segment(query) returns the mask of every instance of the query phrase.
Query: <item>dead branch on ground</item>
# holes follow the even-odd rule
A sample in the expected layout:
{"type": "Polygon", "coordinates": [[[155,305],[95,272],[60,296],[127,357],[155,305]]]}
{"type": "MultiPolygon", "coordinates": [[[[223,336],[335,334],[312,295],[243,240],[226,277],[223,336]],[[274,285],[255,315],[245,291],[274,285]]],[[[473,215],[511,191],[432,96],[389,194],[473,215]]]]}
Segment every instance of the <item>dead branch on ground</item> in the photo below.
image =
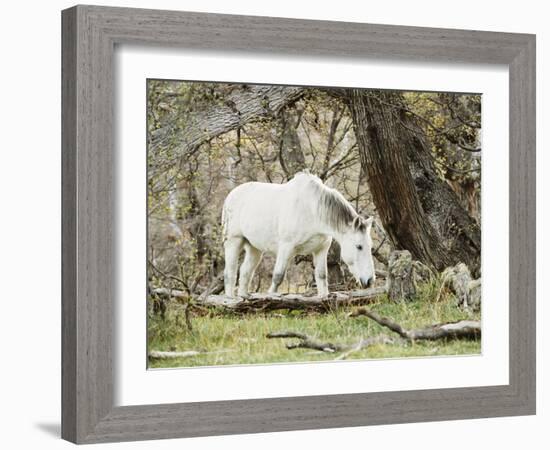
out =
{"type": "Polygon", "coordinates": [[[387,336],[381,335],[359,340],[358,342],[351,344],[336,343],[319,341],[312,337],[302,333],[291,331],[283,331],[266,334],[266,337],[270,339],[277,338],[297,338],[299,342],[287,343],[286,346],[288,350],[300,348],[311,349],[329,353],[335,353],[346,352],[335,359],[345,359],[349,354],[366,348],[372,345],[380,344],[393,343],[393,340],[387,336]]]}
{"type": "Polygon", "coordinates": [[[382,317],[371,311],[365,308],[360,308],[349,315],[351,317],[365,316],[396,333],[402,338],[410,341],[421,340],[456,339],[478,339],[481,335],[481,325],[480,321],[463,320],[458,322],[438,324],[423,328],[408,330],[404,328],[399,324],[385,317],[382,317]]]}

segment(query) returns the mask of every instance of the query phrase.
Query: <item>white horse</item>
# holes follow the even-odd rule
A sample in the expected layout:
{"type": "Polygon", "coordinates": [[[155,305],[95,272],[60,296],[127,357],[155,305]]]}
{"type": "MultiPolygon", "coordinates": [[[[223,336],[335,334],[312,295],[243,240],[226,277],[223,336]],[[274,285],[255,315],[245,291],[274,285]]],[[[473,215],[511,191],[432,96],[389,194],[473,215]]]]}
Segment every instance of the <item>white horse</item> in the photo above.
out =
{"type": "Polygon", "coordinates": [[[284,184],[249,182],[238,186],[229,193],[224,202],[222,220],[225,254],[224,284],[226,296],[234,297],[238,262],[241,251],[245,249],[245,258],[240,268],[238,296],[247,296],[250,289],[250,282],[263,254],[268,252],[277,256],[269,292],[274,294],[283,280],[289,259],[296,255],[312,254],[315,268],[315,278],[319,296],[328,296],[327,265],[327,254],[333,238],[341,245],[341,257],[358,282],[367,287],[376,279],[371,251],[372,243],[370,234],[373,218],[364,219],[359,216],[349,202],[336,190],[325,186],[319,178],[306,172],[300,172],[291,180],[284,184]]]}

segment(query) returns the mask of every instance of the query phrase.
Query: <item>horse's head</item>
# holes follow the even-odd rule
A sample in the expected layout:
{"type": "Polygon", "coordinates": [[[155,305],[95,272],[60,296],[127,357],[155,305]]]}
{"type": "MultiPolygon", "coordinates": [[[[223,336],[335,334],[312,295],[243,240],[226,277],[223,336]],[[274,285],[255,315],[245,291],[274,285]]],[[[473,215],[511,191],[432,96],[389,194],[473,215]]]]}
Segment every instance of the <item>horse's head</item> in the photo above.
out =
{"type": "Polygon", "coordinates": [[[375,280],[375,272],[372,254],[372,246],[371,231],[373,220],[372,216],[366,220],[358,216],[356,216],[347,232],[343,233],[341,240],[340,238],[341,256],[342,260],[346,263],[350,271],[359,283],[364,287],[370,287],[375,280]]]}

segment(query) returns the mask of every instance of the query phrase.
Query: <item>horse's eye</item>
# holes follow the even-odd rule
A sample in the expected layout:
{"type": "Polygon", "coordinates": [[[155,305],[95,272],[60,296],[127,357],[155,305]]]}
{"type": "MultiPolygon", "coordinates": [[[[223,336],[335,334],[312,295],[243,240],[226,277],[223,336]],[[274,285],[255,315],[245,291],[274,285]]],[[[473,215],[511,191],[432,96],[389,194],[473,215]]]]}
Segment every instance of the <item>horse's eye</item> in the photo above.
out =
{"type": "Polygon", "coordinates": [[[361,245],[356,245],[356,247],[358,250],[362,250],[363,248],[363,246],[361,245]]]}

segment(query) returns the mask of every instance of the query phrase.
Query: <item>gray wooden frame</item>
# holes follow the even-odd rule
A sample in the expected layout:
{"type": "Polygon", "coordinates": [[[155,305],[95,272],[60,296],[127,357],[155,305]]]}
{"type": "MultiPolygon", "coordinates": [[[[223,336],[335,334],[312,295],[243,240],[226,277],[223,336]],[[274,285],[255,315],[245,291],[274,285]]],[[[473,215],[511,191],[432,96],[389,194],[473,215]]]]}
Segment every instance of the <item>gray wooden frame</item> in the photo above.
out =
{"type": "Polygon", "coordinates": [[[62,437],[73,442],[83,443],[263,432],[533,414],[535,410],[535,44],[534,35],[364,24],[88,6],[76,6],[62,12],[62,238],[62,437]],[[145,44],[196,49],[355,58],[373,57],[424,61],[505,64],[509,66],[510,88],[510,340],[510,384],[498,386],[227,401],[114,407],[112,355],[115,263],[113,257],[115,204],[113,163],[115,158],[113,139],[113,51],[116,43],[145,44]]]}

